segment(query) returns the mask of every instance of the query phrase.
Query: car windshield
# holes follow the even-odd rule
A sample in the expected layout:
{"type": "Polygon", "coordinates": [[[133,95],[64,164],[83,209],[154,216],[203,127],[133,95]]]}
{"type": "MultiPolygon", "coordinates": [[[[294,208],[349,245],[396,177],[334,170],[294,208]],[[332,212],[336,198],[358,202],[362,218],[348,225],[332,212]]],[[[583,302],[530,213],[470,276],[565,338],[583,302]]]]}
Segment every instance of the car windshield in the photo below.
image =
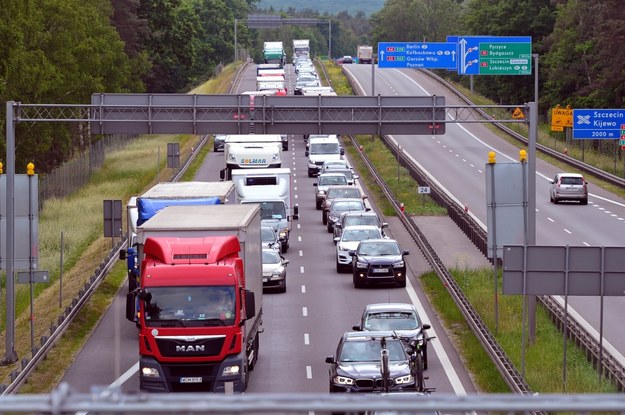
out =
{"type": "Polygon", "coordinates": [[[363,204],[361,202],[355,201],[353,202],[337,202],[332,204],[331,210],[335,212],[345,211],[360,210],[364,210],[363,204]]]}
{"type": "Polygon", "coordinates": [[[233,286],[166,286],[164,287],[149,287],[144,290],[144,299],[145,319],[148,323],[153,322],[158,322],[163,325],[169,322],[183,325],[193,321],[212,321],[218,325],[234,325],[235,311],[235,291],[233,286]]]}
{"type": "Polygon", "coordinates": [[[358,254],[368,256],[375,256],[396,255],[400,255],[400,251],[398,245],[391,243],[360,243],[358,249],[358,254]]]}
{"type": "Polygon", "coordinates": [[[343,231],[342,240],[346,242],[355,241],[360,241],[368,239],[378,239],[382,237],[379,230],[377,228],[371,229],[350,229],[348,228],[343,231]]]}
{"type": "Polygon", "coordinates": [[[263,243],[266,243],[275,242],[276,238],[275,237],[275,233],[272,228],[265,227],[261,227],[261,239],[263,243]]]}
{"type": "MultiPolygon", "coordinates": [[[[378,340],[359,340],[357,341],[348,341],[344,342],[338,360],[342,362],[379,362],[381,358],[382,342],[378,340]]],[[[386,340],[386,347],[389,353],[389,361],[406,361],[406,356],[400,340],[386,340]]]]}
{"type": "Polygon", "coordinates": [[[338,189],[328,189],[327,197],[331,199],[336,198],[360,198],[361,196],[360,192],[358,188],[352,186],[352,187],[348,188],[338,189]]]}
{"type": "Polygon", "coordinates": [[[285,206],[283,202],[274,202],[260,202],[261,212],[261,219],[285,219],[286,215],[285,206]]]}
{"type": "Polygon", "coordinates": [[[389,311],[387,312],[374,312],[367,315],[364,322],[364,329],[369,331],[386,330],[416,330],[421,326],[418,317],[414,312],[400,311],[389,311]]]}
{"type": "Polygon", "coordinates": [[[312,143],[310,146],[310,154],[339,154],[340,150],[339,149],[339,143],[312,143]]]}
{"type": "Polygon", "coordinates": [[[262,260],[263,264],[277,264],[281,262],[281,259],[278,253],[274,251],[271,251],[263,250],[262,255],[262,260]]]}
{"type": "Polygon", "coordinates": [[[343,175],[333,175],[331,176],[321,176],[319,179],[318,185],[322,186],[339,185],[345,185],[347,184],[347,180],[345,176],[343,175]]]}
{"type": "Polygon", "coordinates": [[[344,169],[338,170],[340,169],[334,169],[330,168],[329,170],[328,168],[328,172],[335,172],[343,174],[347,179],[347,180],[352,181],[353,179],[353,175],[352,171],[347,169],[343,170],[344,169]]]}

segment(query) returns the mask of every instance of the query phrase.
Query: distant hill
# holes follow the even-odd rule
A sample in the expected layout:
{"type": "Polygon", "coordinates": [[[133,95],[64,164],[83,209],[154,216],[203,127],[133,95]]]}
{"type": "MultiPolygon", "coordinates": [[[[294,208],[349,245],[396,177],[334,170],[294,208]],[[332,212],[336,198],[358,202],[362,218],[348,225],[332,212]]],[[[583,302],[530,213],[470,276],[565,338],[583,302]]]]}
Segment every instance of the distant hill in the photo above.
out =
{"type": "Polygon", "coordinates": [[[375,12],[379,11],[383,7],[385,0],[362,0],[356,1],[334,0],[317,0],[313,2],[309,0],[260,0],[257,6],[260,9],[265,9],[272,8],[277,11],[283,10],[284,11],[291,7],[297,10],[302,10],[307,9],[316,10],[322,13],[328,13],[334,15],[342,11],[347,11],[350,15],[354,15],[359,11],[363,11],[368,16],[375,12]]]}

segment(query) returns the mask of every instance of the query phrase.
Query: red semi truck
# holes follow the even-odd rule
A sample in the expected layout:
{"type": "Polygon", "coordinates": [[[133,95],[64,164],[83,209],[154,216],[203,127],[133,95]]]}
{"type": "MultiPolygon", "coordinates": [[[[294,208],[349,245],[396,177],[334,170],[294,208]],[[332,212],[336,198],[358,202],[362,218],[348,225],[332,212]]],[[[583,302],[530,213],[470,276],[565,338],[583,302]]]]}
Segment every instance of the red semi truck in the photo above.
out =
{"type": "Polygon", "coordinates": [[[230,393],[245,392],[250,374],[258,358],[259,334],[262,330],[262,270],[260,230],[260,207],[255,205],[174,206],[164,208],[137,229],[141,276],[139,288],[127,294],[126,317],[139,326],[140,378],[140,390],[153,392],[215,392],[230,393]]]}

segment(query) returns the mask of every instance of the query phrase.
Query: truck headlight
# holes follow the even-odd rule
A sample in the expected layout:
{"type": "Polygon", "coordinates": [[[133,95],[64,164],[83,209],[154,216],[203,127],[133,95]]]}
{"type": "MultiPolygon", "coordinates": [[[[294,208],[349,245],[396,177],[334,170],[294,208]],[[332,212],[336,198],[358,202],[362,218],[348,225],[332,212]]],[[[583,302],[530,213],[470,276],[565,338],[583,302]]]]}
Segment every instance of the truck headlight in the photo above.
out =
{"type": "Polygon", "coordinates": [[[149,367],[142,367],[142,375],[143,377],[152,378],[159,378],[160,374],[157,368],[149,367]]]}
{"type": "Polygon", "coordinates": [[[354,384],[354,380],[348,377],[340,376],[336,375],[333,380],[335,384],[342,385],[352,385],[354,384]]]}
{"type": "Polygon", "coordinates": [[[288,235],[288,229],[283,229],[279,231],[279,238],[285,239],[288,235]]]}
{"type": "Polygon", "coordinates": [[[238,375],[240,371],[240,366],[238,365],[231,365],[233,366],[228,366],[224,368],[222,372],[222,376],[229,376],[238,375]]]}
{"type": "Polygon", "coordinates": [[[229,153],[228,156],[228,161],[236,161],[236,158],[234,154],[233,153],[229,153]]]}
{"type": "Polygon", "coordinates": [[[274,153],[272,159],[274,161],[281,159],[279,158],[279,154],[278,153],[274,153]]]}
{"type": "Polygon", "coordinates": [[[398,384],[409,384],[414,383],[414,379],[412,375],[405,375],[407,376],[402,376],[395,379],[395,383],[398,384]]]}
{"type": "Polygon", "coordinates": [[[393,268],[400,268],[404,267],[405,263],[403,260],[398,262],[393,263],[393,268]]]}

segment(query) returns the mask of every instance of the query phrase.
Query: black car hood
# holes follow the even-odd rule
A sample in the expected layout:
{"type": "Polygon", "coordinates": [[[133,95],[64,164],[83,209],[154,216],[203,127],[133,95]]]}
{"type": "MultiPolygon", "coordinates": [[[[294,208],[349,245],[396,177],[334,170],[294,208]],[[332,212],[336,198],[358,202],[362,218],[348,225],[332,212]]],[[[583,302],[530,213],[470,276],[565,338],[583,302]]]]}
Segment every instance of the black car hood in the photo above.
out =
{"type": "MultiPolygon", "coordinates": [[[[355,378],[361,378],[374,379],[381,378],[380,362],[340,362],[336,372],[341,372],[346,375],[355,378]]],[[[389,369],[391,377],[395,377],[410,374],[410,368],[407,362],[391,362],[389,365],[389,369]]]]}
{"type": "Polygon", "coordinates": [[[383,256],[359,256],[358,259],[359,261],[366,262],[372,265],[390,265],[397,262],[402,261],[402,255],[385,255],[383,256]]]}

